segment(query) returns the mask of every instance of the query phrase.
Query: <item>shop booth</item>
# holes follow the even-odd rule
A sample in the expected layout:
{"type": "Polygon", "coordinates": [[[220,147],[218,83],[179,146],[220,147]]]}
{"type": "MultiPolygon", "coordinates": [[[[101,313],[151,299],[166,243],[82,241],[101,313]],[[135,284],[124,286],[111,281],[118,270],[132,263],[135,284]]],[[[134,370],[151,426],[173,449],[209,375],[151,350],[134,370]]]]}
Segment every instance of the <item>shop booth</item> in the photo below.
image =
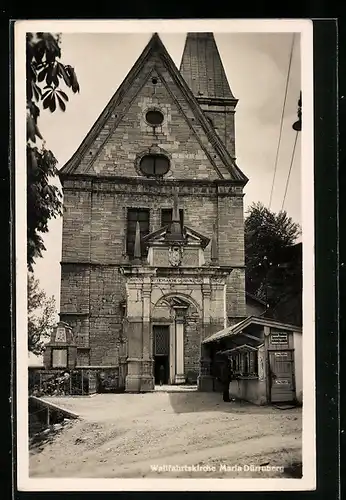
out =
{"type": "Polygon", "coordinates": [[[233,379],[230,385],[230,397],[238,399],[246,400],[259,405],[281,403],[302,403],[302,327],[282,323],[261,317],[251,316],[242,321],[210,336],[203,341],[204,350],[209,352],[211,363],[211,373],[214,379],[214,390],[222,390],[218,382],[221,364],[228,360],[231,365],[233,373],[233,379]]]}

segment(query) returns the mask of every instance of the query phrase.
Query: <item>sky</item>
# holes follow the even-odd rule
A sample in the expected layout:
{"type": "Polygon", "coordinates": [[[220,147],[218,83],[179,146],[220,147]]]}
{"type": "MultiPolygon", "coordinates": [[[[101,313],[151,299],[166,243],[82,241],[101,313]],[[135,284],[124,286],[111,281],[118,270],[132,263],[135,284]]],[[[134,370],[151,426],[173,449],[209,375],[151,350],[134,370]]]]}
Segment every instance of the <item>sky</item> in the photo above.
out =
{"type": "MultiPolygon", "coordinates": [[[[289,62],[293,37],[293,33],[214,33],[215,38],[230,86],[235,97],[239,99],[235,116],[235,132],[237,164],[249,179],[245,189],[244,205],[245,211],[251,203],[261,201],[268,207],[272,187],[289,62]]],[[[48,111],[42,111],[39,121],[39,128],[46,142],[46,147],[54,152],[59,169],[70,159],[149,41],[151,33],[122,34],[106,33],[63,33],[61,37],[62,63],[74,66],[80,85],[80,94],[70,94],[65,113],[58,110],[52,114],[48,111]]],[[[294,39],[291,68],[286,101],[282,134],[277,166],[271,209],[277,212],[281,209],[291,160],[295,135],[292,125],[297,119],[297,103],[301,88],[300,41],[298,33],[294,39]]],[[[59,310],[62,218],[50,221],[49,231],[43,238],[47,250],[35,265],[34,272],[48,296],[54,295],[59,310]]],[[[284,208],[296,223],[301,223],[301,178],[300,135],[298,135],[297,149],[292,167],[284,208]]],[[[178,69],[187,33],[158,33],[178,69]]]]}

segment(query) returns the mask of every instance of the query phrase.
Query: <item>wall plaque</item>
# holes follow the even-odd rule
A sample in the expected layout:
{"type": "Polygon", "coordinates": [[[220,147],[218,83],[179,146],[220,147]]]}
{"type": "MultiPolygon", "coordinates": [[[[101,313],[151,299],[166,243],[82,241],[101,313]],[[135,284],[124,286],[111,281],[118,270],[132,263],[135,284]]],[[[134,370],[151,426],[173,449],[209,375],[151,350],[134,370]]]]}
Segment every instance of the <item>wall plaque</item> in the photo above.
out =
{"type": "Polygon", "coordinates": [[[66,368],[67,366],[67,349],[53,349],[52,352],[52,368],[66,368]]]}
{"type": "Polygon", "coordinates": [[[271,334],[271,343],[274,345],[288,344],[288,336],[287,332],[276,332],[271,334]]]}

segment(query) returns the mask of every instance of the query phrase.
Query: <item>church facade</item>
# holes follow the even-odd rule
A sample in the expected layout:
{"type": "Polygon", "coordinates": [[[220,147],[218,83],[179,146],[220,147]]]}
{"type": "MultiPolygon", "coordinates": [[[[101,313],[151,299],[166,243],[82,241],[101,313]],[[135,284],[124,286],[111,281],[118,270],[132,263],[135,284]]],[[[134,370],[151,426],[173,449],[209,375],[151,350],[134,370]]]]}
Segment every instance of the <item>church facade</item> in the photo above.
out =
{"type": "Polygon", "coordinates": [[[64,203],[61,274],[61,320],[72,327],[76,345],[77,366],[103,367],[126,366],[125,391],[153,391],[161,365],[166,383],[177,384],[198,380],[199,387],[208,389],[210,382],[207,354],[203,349],[203,341],[212,334],[246,318],[243,191],[248,180],[236,164],[234,121],[237,101],[232,92],[212,33],[188,33],[186,40],[180,70],[176,67],[157,34],[154,35],[74,155],[60,171],[64,203]]]}

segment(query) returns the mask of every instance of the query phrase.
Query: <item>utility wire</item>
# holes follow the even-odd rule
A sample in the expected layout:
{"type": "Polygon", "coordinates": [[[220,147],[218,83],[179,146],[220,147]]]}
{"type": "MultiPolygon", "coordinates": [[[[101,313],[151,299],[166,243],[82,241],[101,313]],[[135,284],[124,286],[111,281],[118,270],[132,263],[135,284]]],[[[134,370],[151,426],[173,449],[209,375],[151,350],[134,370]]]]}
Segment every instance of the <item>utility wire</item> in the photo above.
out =
{"type": "Polygon", "coordinates": [[[278,163],[279,154],[283,127],[284,115],[286,104],[288,89],[291,67],[293,51],[295,38],[295,33],[293,36],[291,47],[287,77],[286,82],[285,92],[282,111],[281,117],[279,137],[278,142],[275,161],[274,172],[271,190],[269,204],[269,210],[271,207],[272,199],[275,182],[276,174],[278,163]]]}
{"type": "Polygon", "coordinates": [[[282,211],[283,209],[286,198],[288,188],[291,172],[294,159],[295,155],[296,147],[299,131],[296,131],[295,139],[292,153],[290,165],[288,174],[286,182],[285,191],[281,208],[282,211]]]}

